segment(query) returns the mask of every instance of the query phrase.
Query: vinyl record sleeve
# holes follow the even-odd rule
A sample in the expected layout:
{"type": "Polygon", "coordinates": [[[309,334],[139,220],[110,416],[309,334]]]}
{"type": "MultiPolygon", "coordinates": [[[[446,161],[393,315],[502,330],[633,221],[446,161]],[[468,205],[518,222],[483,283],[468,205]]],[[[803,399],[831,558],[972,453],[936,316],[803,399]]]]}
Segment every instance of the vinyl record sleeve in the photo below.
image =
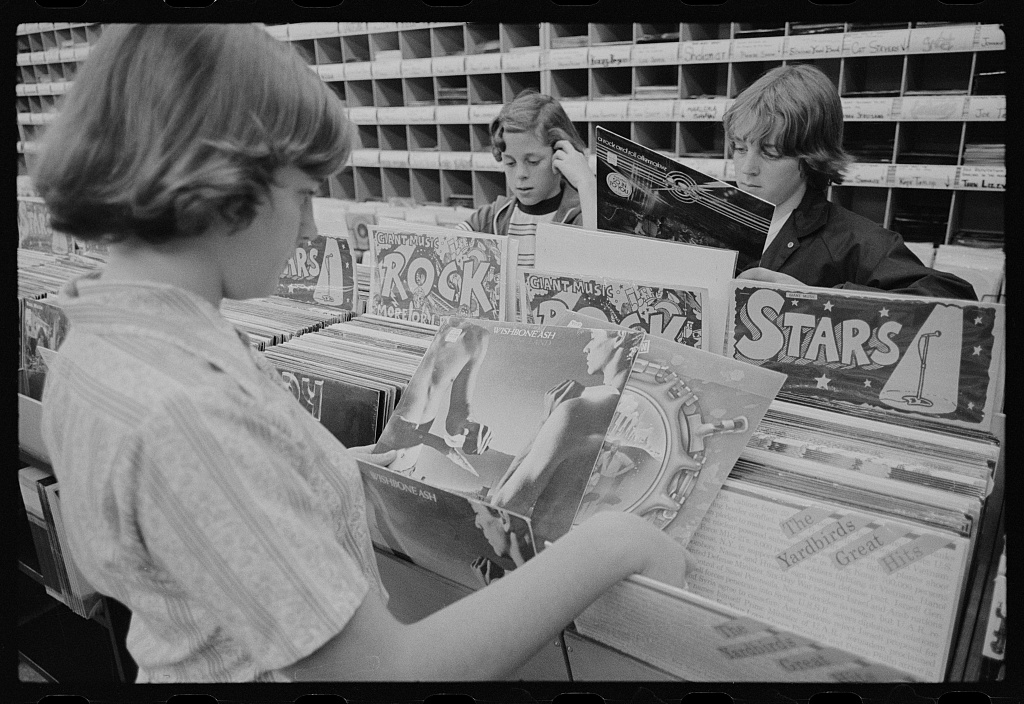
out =
{"type": "Polygon", "coordinates": [[[743,270],[760,259],[775,208],[771,203],[739,190],[736,186],[704,174],[662,154],[598,126],[596,136],[598,204],[598,229],[622,232],[699,245],[732,249],[738,253],[738,268],[743,270]]]}

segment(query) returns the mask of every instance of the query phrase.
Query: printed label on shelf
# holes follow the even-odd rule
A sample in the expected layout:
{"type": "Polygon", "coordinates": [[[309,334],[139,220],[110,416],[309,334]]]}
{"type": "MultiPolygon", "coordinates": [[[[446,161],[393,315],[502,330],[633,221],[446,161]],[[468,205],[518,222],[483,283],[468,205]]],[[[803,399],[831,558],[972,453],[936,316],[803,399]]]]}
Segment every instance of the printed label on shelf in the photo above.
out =
{"type": "Polygon", "coordinates": [[[724,63],[730,60],[732,42],[728,39],[720,39],[718,40],[710,40],[688,41],[681,42],[679,49],[679,56],[681,63],[724,63]]]}
{"type": "Polygon", "coordinates": [[[899,116],[900,120],[948,121],[952,120],[959,121],[963,118],[966,96],[950,95],[936,95],[934,96],[903,96],[901,102],[899,116]]]}
{"type": "Polygon", "coordinates": [[[25,84],[25,89],[26,95],[35,95],[40,94],[40,89],[44,84],[29,83],[31,84],[25,84]]]}
{"type": "Polygon", "coordinates": [[[834,33],[801,35],[787,36],[784,54],[785,59],[810,59],[837,58],[842,56],[844,33],[834,33]]]}
{"type": "Polygon", "coordinates": [[[705,121],[720,122],[732,100],[724,99],[686,99],[678,102],[679,119],[683,121],[705,121]]]}
{"type": "Polygon", "coordinates": [[[377,60],[372,62],[372,66],[371,73],[373,78],[401,78],[402,60],[392,60],[377,60]]]}
{"type": "Polygon", "coordinates": [[[407,107],[404,109],[406,118],[410,124],[435,123],[435,106],[428,105],[426,106],[417,106],[407,107]]]}
{"type": "Polygon", "coordinates": [[[925,164],[897,164],[895,171],[895,187],[905,188],[951,189],[955,187],[957,170],[956,166],[925,164]]]}
{"type": "Polygon", "coordinates": [[[785,37],[751,37],[733,40],[731,57],[732,61],[753,61],[782,59],[785,42],[785,37]]]}
{"type": "Polygon", "coordinates": [[[31,53],[18,53],[16,59],[18,65],[28,65],[32,63],[31,58],[31,53]]]}
{"type": "Polygon", "coordinates": [[[46,63],[57,63],[61,61],[60,54],[60,49],[55,47],[48,49],[43,52],[46,63]]]}
{"type": "Polygon", "coordinates": [[[1004,50],[1006,47],[1004,30],[998,25],[989,24],[985,25],[979,25],[976,29],[974,41],[974,46],[975,50],[1004,50]]]}
{"type": "Polygon", "coordinates": [[[490,123],[499,113],[503,106],[499,103],[492,104],[474,105],[469,106],[469,118],[471,123],[490,123]]]}
{"type": "Polygon", "coordinates": [[[288,24],[287,33],[289,40],[321,38],[322,37],[339,36],[338,22],[307,22],[288,24]]]}
{"type": "Polygon", "coordinates": [[[589,64],[589,47],[574,47],[572,48],[566,48],[552,49],[545,54],[545,67],[549,69],[559,69],[586,68],[589,64]]]}
{"type": "Polygon", "coordinates": [[[352,107],[348,109],[348,117],[353,123],[360,124],[377,124],[377,108],[373,107],[352,107]]]}
{"type": "Polygon", "coordinates": [[[46,51],[35,51],[30,54],[30,63],[35,64],[39,64],[46,63],[46,51]]]}
{"type": "Polygon", "coordinates": [[[396,106],[394,107],[380,107],[376,108],[377,112],[376,116],[378,124],[406,124],[406,107],[396,106]]]}
{"type": "Polygon", "coordinates": [[[586,115],[588,120],[626,120],[627,116],[628,106],[631,100],[593,100],[587,103],[586,115]]]}
{"type": "Polygon", "coordinates": [[[502,53],[490,53],[486,54],[476,54],[465,56],[465,73],[499,73],[501,70],[502,53]]]}
{"type": "Polygon", "coordinates": [[[563,108],[570,120],[575,121],[584,121],[586,117],[587,101],[583,100],[567,100],[561,102],[563,108]]]}
{"type": "Polygon", "coordinates": [[[627,66],[631,63],[632,50],[633,46],[629,44],[621,45],[602,45],[590,47],[589,54],[589,65],[593,68],[603,68],[627,66]]]}
{"type": "Polygon", "coordinates": [[[441,124],[464,124],[470,122],[468,105],[440,105],[435,107],[435,113],[436,121],[441,124]]]}
{"type": "Polygon", "coordinates": [[[434,57],[431,59],[432,73],[435,75],[447,75],[462,74],[466,73],[465,58],[467,57],[461,56],[450,56],[434,57]]]}
{"type": "Polygon", "coordinates": [[[399,30],[411,30],[428,28],[431,23],[425,22],[399,22],[398,25],[399,30]]]}
{"type": "Polygon", "coordinates": [[[894,98],[879,97],[881,98],[842,98],[842,104],[845,121],[883,121],[896,119],[895,102],[894,98]]]}
{"type": "Polygon", "coordinates": [[[432,60],[429,56],[425,58],[407,59],[401,60],[401,73],[402,77],[428,77],[433,75],[432,70],[432,60]]]}
{"type": "Polygon", "coordinates": [[[489,152],[472,152],[472,166],[474,170],[483,171],[489,171],[502,172],[502,163],[495,160],[494,156],[489,152]]]}
{"type": "Polygon", "coordinates": [[[30,124],[34,124],[34,114],[28,113],[17,113],[17,123],[25,125],[30,124]]]}
{"type": "Polygon", "coordinates": [[[882,163],[853,163],[848,168],[844,176],[843,186],[870,186],[885,187],[890,185],[891,165],[882,163]]]}
{"type": "Polygon", "coordinates": [[[908,53],[919,53],[964,52],[973,50],[974,46],[976,25],[963,25],[915,28],[910,30],[910,40],[908,53]]]}
{"type": "Polygon", "coordinates": [[[422,150],[414,150],[409,152],[409,165],[411,168],[440,169],[440,164],[439,153],[435,151],[422,150]]]}
{"type": "MultiPolygon", "coordinates": [[[[16,84],[16,95],[20,96],[24,96],[28,94],[27,91],[27,86],[30,84],[16,84]]],[[[34,85],[36,84],[31,84],[34,85]]]]}
{"type": "Polygon", "coordinates": [[[345,35],[352,34],[361,34],[367,32],[367,22],[339,22],[339,28],[340,32],[345,35]]]}
{"type": "Polygon", "coordinates": [[[448,170],[471,170],[473,166],[473,152],[442,151],[438,153],[440,168],[448,170]]]}
{"type": "Polygon", "coordinates": [[[397,31],[398,27],[398,22],[366,22],[366,28],[369,33],[397,31]]]}
{"type": "Polygon", "coordinates": [[[333,63],[318,66],[317,71],[322,80],[327,81],[337,81],[344,80],[346,76],[346,64],[342,63],[333,63]]]}
{"type": "Polygon", "coordinates": [[[843,56],[850,57],[889,55],[900,55],[907,52],[909,45],[909,29],[850,32],[844,35],[843,50],[843,56]]]}
{"type": "Polygon", "coordinates": [[[661,99],[654,100],[634,100],[629,102],[627,112],[628,118],[632,120],[661,120],[670,121],[676,119],[676,104],[681,101],[661,99]]]}
{"type": "Polygon", "coordinates": [[[379,151],[380,166],[394,168],[408,168],[409,164],[409,152],[402,150],[389,150],[383,149],[379,151]]]}
{"type": "Polygon", "coordinates": [[[525,50],[523,51],[514,51],[502,54],[501,66],[504,71],[535,71],[540,69],[540,57],[541,55],[539,50],[525,50]]]}
{"type": "Polygon", "coordinates": [[[1005,190],[1006,184],[1006,167],[994,165],[965,165],[960,168],[957,187],[962,189],[983,190],[1005,190]]]}
{"type": "Polygon", "coordinates": [[[375,167],[380,165],[380,150],[374,149],[352,149],[351,162],[353,166],[360,166],[375,167]]]}
{"type": "Polygon", "coordinates": [[[1006,97],[1002,95],[990,95],[988,96],[971,96],[968,100],[964,118],[969,121],[997,120],[1006,120],[1006,97]]]}
{"type": "Polygon", "coordinates": [[[668,64],[678,63],[679,59],[679,42],[660,42],[656,43],[634,46],[632,53],[632,60],[635,65],[668,64]]]}
{"type": "Polygon", "coordinates": [[[63,62],[68,62],[75,61],[75,51],[74,47],[62,47],[57,52],[57,60],[63,62]]]}
{"type": "Polygon", "coordinates": [[[350,62],[346,63],[345,75],[347,80],[370,80],[372,73],[372,66],[371,62],[365,61],[359,62],[350,62]]]}

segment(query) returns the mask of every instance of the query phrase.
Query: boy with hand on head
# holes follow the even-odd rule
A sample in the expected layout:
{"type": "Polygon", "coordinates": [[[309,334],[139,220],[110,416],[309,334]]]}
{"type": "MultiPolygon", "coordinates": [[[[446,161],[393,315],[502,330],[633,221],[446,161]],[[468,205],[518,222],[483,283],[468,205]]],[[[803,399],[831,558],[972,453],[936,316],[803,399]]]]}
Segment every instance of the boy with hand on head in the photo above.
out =
{"type": "Polygon", "coordinates": [[[737,278],[825,287],[890,291],[894,293],[977,300],[972,286],[954,275],[928,268],[908,249],[901,236],[826,199],[828,184],[841,184],[850,157],[843,149],[843,111],[838,91],[825,74],[814,66],[797,64],[773,68],[740,94],[723,118],[726,137],[731,144],[738,188],[777,205],[760,264],[740,273],[737,278]]]}
{"type": "Polygon", "coordinates": [[[527,90],[505,105],[490,126],[492,152],[496,160],[502,162],[508,188],[512,195],[499,197],[494,203],[481,207],[468,220],[456,227],[476,232],[511,236],[519,241],[519,265],[534,266],[534,242],[537,224],[541,222],[565,223],[596,229],[596,177],[589,167],[583,141],[559,102],[550,96],[527,90]]]}
{"type": "Polygon", "coordinates": [[[389,611],[369,535],[363,485],[352,454],[299,404],[274,368],[218,312],[221,300],[270,296],[299,241],[315,236],[311,200],[322,180],[341,169],[351,149],[351,130],[340,101],[289,45],[276,41],[259,25],[107,25],[46,133],[32,180],[50,208],[54,228],[84,240],[108,243],[106,267],[68,283],[59,296],[71,328],[49,372],[40,427],[58,480],[74,560],[90,583],[132,610],[127,646],[138,667],[138,682],[499,679],[513,673],[608,587],[636,572],[680,586],[685,578],[685,550],[639,517],[607,512],[585,522],[506,577],[415,623],[401,624],[389,611]]]}

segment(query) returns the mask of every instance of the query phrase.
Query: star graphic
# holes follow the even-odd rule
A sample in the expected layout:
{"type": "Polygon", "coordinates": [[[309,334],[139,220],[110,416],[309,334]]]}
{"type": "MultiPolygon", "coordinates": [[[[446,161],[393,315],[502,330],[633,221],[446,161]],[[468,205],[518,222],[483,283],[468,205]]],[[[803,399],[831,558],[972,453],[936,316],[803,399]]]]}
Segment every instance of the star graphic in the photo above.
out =
{"type": "Polygon", "coordinates": [[[791,299],[791,301],[790,301],[793,306],[798,306],[800,302],[800,299],[791,299]]]}
{"type": "Polygon", "coordinates": [[[829,301],[824,304],[823,308],[827,311],[831,311],[833,307],[833,302],[829,301]]]}
{"type": "Polygon", "coordinates": [[[979,325],[982,324],[983,320],[982,316],[979,315],[974,321],[975,325],[979,325]]]}
{"type": "Polygon", "coordinates": [[[830,390],[828,385],[831,380],[823,373],[821,377],[814,378],[817,383],[817,389],[821,389],[830,390]]]}
{"type": "Polygon", "coordinates": [[[879,313],[880,317],[889,317],[889,310],[886,308],[882,308],[879,313]]]}
{"type": "Polygon", "coordinates": [[[864,382],[864,386],[867,388],[871,388],[872,384],[870,379],[865,379],[864,382]]]}
{"type": "Polygon", "coordinates": [[[973,349],[973,355],[976,356],[980,356],[981,354],[982,348],[979,344],[979,346],[975,346],[973,349]]]}
{"type": "Polygon", "coordinates": [[[967,405],[967,406],[969,410],[973,410],[975,405],[974,402],[969,402],[967,405]]]}

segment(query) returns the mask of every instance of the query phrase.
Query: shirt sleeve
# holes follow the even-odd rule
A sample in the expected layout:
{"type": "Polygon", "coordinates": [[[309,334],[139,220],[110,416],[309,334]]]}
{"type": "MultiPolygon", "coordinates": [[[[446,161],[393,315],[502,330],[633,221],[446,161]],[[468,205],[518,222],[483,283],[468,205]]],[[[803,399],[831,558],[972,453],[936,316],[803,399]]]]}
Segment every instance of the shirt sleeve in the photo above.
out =
{"type": "MultiPolygon", "coordinates": [[[[138,521],[147,550],[196,615],[214,619],[225,635],[249,650],[254,661],[263,669],[279,669],[312,653],[341,630],[358,607],[370,586],[350,540],[337,536],[331,515],[310,485],[309,475],[323,458],[309,453],[310,433],[286,413],[259,406],[240,391],[225,394],[222,388],[218,394],[177,394],[147,419],[141,432],[138,521]]],[[[365,520],[363,513],[345,520],[365,520]]]]}

